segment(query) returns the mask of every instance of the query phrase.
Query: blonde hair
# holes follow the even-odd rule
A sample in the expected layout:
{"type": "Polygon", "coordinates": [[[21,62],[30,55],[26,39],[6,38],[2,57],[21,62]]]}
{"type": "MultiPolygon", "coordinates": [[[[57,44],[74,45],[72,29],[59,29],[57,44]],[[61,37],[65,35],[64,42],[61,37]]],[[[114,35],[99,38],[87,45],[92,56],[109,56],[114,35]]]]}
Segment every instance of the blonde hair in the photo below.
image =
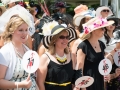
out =
{"type": "MultiPolygon", "coordinates": [[[[58,39],[61,34],[61,33],[66,32],[68,31],[64,30],[62,31],[56,35],[53,36],[51,41],[49,45],[48,52],[50,52],[51,55],[54,55],[55,53],[55,43],[57,39],[58,39]]],[[[64,53],[68,54],[69,52],[69,48],[67,46],[64,50],[64,53]]]]}
{"type": "Polygon", "coordinates": [[[7,42],[12,40],[12,35],[17,28],[22,24],[26,22],[25,21],[17,15],[13,15],[15,16],[12,16],[6,26],[5,31],[2,35],[4,40],[7,42]]]}

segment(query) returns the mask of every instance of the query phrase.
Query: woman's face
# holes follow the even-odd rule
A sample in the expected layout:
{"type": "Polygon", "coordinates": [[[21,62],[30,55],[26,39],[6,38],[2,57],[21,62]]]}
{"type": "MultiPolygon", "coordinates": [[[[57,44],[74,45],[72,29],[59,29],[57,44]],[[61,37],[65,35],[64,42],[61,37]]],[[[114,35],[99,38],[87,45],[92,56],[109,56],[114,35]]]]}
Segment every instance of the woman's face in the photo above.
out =
{"type": "MultiPolygon", "coordinates": [[[[112,31],[115,30],[115,26],[116,28],[115,24],[111,24],[113,25],[110,25],[106,27],[108,31],[112,31]]],[[[114,20],[109,20],[112,21],[114,20]]]]}
{"type": "Polygon", "coordinates": [[[107,9],[105,9],[101,11],[102,18],[108,17],[108,15],[110,11],[107,9]]]}
{"type": "Polygon", "coordinates": [[[22,43],[26,42],[28,34],[28,25],[25,23],[22,24],[16,29],[12,35],[12,41],[17,42],[21,42],[22,43]]]}
{"type": "Polygon", "coordinates": [[[64,49],[67,47],[69,39],[69,36],[67,32],[62,32],[58,38],[55,43],[55,46],[59,48],[64,49]]]}
{"type": "Polygon", "coordinates": [[[99,29],[98,29],[94,31],[93,32],[95,36],[96,34],[96,37],[100,38],[104,35],[105,29],[106,28],[101,28],[99,29]]]}

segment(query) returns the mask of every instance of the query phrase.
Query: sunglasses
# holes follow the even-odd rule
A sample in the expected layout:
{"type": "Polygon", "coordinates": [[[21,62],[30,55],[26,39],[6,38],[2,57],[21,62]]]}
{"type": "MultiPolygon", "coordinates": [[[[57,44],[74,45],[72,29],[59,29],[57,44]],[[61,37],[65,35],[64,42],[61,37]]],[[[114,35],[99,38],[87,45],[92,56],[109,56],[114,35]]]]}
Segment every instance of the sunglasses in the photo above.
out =
{"type": "Polygon", "coordinates": [[[116,23],[112,24],[112,26],[117,26],[114,24],[116,23]]]}
{"type": "Polygon", "coordinates": [[[38,12],[38,9],[36,7],[35,11],[38,12]]]}
{"type": "Polygon", "coordinates": [[[69,40],[69,36],[64,36],[62,35],[58,37],[61,39],[65,39],[69,40]]]}
{"type": "Polygon", "coordinates": [[[102,12],[109,12],[109,10],[102,10],[102,12]]]}

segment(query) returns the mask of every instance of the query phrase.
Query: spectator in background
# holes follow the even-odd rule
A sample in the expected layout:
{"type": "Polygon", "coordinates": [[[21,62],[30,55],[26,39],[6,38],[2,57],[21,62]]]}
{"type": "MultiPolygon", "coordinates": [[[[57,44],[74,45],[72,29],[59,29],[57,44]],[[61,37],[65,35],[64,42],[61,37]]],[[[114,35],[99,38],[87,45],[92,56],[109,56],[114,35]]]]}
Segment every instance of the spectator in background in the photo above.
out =
{"type": "Polygon", "coordinates": [[[96,11],[96,15],[97,17],[106,18],[109,16],[113,15],[113,13],[109,7],[107,6],[101,6],[97,8],[96,11]]]}
{"type": "Polygon", "coordinates": [[[105,32],[103,37],[99,39],[105,44],[106,48],[105,50],[106,54],[110,52],[115,48],[116,44],[111,44],[113,45],[109,44],[113,41],[113,38],[114,40],[113,33],[116,29],[116,28],[118,25],[118,18],[117,18],[115,16],[111,16],[107,17],[107,20],[110,21],[114,21],[114,24],[113,24],[109,26],[105,27],[105,32]]]}

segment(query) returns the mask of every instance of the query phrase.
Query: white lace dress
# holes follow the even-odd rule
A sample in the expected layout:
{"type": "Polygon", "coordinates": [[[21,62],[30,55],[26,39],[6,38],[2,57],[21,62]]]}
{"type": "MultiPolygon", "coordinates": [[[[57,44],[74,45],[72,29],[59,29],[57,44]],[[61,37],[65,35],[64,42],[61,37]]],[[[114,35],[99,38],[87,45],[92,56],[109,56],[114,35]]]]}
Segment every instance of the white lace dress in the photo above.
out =
{"type": "MultiPolygon", "coordinates": [[[[16,82],[20,82],[26,79],[27,79],[28,75],[27,71],[26,73],[25,70],[23,68],[21,63],[22,59],[21,58],[17,56],[17,62],[13,75],[12,79],[10,81],[16,82]]],[[[22,88],[17,89],[19,90],[37,90],[36,87],[36,83],[34,77],[34,75],[31,75],[32,86],[28,89],[22,88]]],[[[11,90],[18,90],[16,89],[8,89],[11,90]]]]}

